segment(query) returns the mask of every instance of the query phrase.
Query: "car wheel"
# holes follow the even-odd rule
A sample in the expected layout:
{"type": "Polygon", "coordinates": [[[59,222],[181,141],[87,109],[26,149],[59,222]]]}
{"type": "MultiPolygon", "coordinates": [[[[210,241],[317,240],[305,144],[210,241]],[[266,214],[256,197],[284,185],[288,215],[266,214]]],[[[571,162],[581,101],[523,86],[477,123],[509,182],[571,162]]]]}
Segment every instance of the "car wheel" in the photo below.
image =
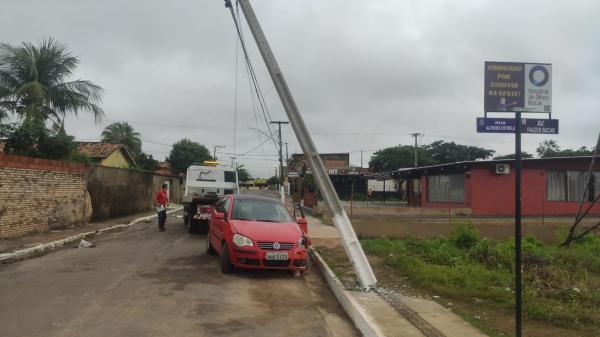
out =
{"type": "Polygon", "coordinates": [[[210,255],[214,255],[216,252],[210,241],[210,232],[207,233],[206,242],[206,253],[210,255]]]}
{"type": "Polygon", "coordinates": [[[228,250],[227,245],[225,242],[222,247],[222,253],[220,259],[220,265],[222,273],[227,274],[234,272],[234,265],[231,263],[228,250]]]}
{"type": "Polygon", "coordinates": [[[306,267],[302,273],[304,273],[308,271],[311,263],[309,255],[308,256],[307,254],[305,263],[306,267]]]}

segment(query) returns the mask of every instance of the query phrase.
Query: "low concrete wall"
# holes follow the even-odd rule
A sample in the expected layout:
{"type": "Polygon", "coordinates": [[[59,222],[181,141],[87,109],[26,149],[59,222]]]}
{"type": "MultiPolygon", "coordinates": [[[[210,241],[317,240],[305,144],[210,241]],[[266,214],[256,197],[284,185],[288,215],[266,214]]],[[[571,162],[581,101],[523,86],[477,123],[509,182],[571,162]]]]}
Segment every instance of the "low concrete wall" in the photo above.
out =
{"type": "Polygon", "coordinates": [[[89,167],[84,165],[12,155],[0,154],[0,238],[4,239],[22,236],[37,232],[44,232],[54,229],[84,225],[88,223],[92,212],[90,198],[86,188],[86,177],[89,167]]]}
{"type": "Polygon", "coordinates": [[[153,190],[153,174],[131,170],[100,166],[94,166],[88,176],[87,183],[87,187],[91,197],[93,210],[92,219],[94,221],[116,217],[149,210],[152,206],[153,190]]]}
{"type": "Polygon", "coordinates": [[[97,221],[151,210],[154,206],[154,196],[164,182],[167,181],[170,187],[170,201],[173,203],[180,203],[183,189],[183,181],[176,177],[170,176],[156,175],[151,172],[100,166],[94,166],[88,175],[87,184],[87,188],[91,196],[93,211],[92,220],[97,221]]]}

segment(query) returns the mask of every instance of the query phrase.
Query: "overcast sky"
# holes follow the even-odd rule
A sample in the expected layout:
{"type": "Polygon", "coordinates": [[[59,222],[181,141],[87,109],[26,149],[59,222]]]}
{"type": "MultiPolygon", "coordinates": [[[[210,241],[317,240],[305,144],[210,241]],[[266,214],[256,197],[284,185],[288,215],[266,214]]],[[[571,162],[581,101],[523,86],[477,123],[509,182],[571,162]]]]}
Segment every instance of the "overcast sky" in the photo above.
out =
{"type": "MultiPolygon", "coordinates": [[[[513,135],[476,134],[474,118],[483,116],[483,79],[484,61],[542,62],[553,64],[553,117],[560,119],[560,136],[527,135],[523,137],[524,150],[534,154],[537,143],[550,138],[557,139],[563,148],[593,145],[600,129],[600,1],[454,1],[254,0],[252,4],[308,127],[320,152],[350,152],[352,164],[360,165],[360,149],[364,150],[364,166],[374,150],[412,142],[411,132],[425,133],[420,143],[425,144],[440,139],[491,148],[502,154],[513,153],[513,135]]],[[[262,112],[253,110],[248,79],[240,50],[236,59],[236,37],[232,20],[221,0],[118,0],[3,0],[0,15],[0,41],[15,44],[25,41],[34,42],[50,36],[66,44],[81,61],[75,77],[91,80],[106,89],[102,105],[107,117],[97,125],[89,115],[67,119],[66,130],[80,140],[98,140],[103,127],[115,121],[129,121],[142,136],[143,149],[162,161],[167,156],[172,143],[184,137],[200,142],[211,149],[215,145],[226,145],[216,155],[227,162],[234,152],[234,119],[237,99],[237,132],[235,153],[245,153],[266,139],[252,127],[267,132],[262,112]],[[236,65],[238,89],[235,93],[236,65]]],[[[272,118],[279,121],[287,118],[244,21],[246,40],[272,118]]],[[[269,142],[239,160],[257,177],[270,176],[277,165],[276,148],[269,142]]],[[[300,150],[290,126],[284,126],[283,139],[288,142],[290,155],[300,150]]]]}

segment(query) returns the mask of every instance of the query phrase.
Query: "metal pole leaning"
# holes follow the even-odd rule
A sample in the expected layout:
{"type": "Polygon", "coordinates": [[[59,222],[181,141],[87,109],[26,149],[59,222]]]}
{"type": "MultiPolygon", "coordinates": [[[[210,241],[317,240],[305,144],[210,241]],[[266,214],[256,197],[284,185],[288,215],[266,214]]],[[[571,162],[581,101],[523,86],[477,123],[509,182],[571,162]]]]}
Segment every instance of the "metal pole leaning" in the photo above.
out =
{"type": "MultiPolygon", "coordinates": [[[[322,160],[316,148],[280,69],[254,12],[248,0],[237,0],[240,6],[266,65],[295,134],[312,171],[319,189],[325,201],[333,216],[333,222],[341,237],[341,241],[350,260],[362,288],[366,290],[374,288],[377,281],[375,276],[353,229],[350,221],[329,178],[322,160]]],[[[231,3],[226,0],[226,5],[231,3]]]]}

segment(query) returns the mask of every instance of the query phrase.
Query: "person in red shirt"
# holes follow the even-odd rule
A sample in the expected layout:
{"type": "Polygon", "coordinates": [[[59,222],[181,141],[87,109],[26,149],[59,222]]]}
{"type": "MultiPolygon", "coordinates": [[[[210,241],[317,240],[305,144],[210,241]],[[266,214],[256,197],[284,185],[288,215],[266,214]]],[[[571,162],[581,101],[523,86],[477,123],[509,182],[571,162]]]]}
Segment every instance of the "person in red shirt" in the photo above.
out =
{"type": "Polygon", "coordinates": [[[166,209],[168,205],[168,201],[167,184],[162,184],[162,188],[156,193],[155,198],[155,202],[156,208],[158,215],[158,221],[159,231],[162,232],[166,230],[165,226],[166,216],[166,209]]]}

